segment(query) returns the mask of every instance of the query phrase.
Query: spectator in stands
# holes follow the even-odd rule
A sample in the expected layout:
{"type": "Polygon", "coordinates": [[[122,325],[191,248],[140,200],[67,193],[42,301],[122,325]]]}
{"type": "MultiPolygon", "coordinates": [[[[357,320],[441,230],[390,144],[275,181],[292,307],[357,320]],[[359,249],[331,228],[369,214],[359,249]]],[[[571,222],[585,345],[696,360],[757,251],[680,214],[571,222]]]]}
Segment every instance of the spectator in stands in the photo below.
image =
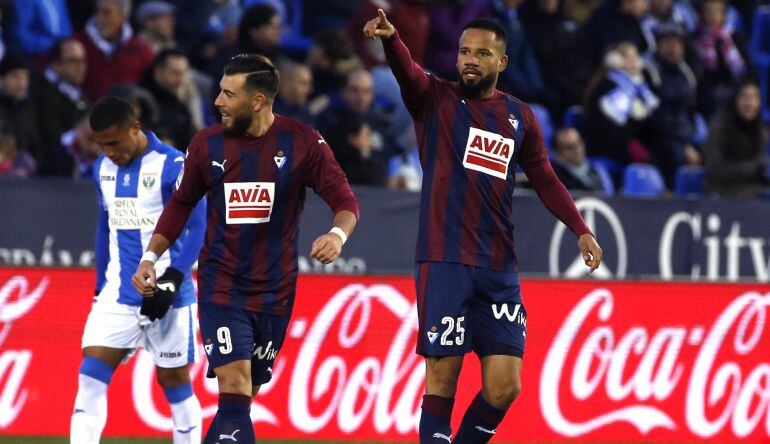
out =
{"type": "Polygon", "coordinates": [[[643,79],[642,72],[642,63],[635,45],[630,42],[622,42],[608,51],[605,55],[603,65],[592,80],[587,89],[586,96],[584,130],[589,154],[607,157],[621,164],[643,160],[644,154],[628,151],[637,145],[631,143],[640,132],[643,123],[647,120],[660,102],[643,79]]]}
{"type": "Polygon", "coordinates": [[[151,48],[134,35],[128,20],[131,10],[131,0],[98,0],[96,13],[88,22],[84,31],[78,33],[77,37],[84,45],[88,61],[86,79],[84,86],[85,95],[91,101],[98,99],[114,84],[122,83],[137,84],[143,73],[152,63],[154,56],[151,48]]]}
{"type": "Polygon", "coordinates": [[[273,105],[273,108],[275,112],[298,120],[308,124],[312,124],[313,120],[308,104],[310,95],[313,89],[313,82],[312,73],[307,65],[291,62],[287,62],[281,66],[280,71],[281,80],[279,93],[273,105]]]}
{"type": "Polygon", "coordinates": [[[551,162],[554,171],[568,190],[602,191],[602,183],[595,169],[586,159],[586,152],[584,143],[578,131],[573,128],[561,128],[554,133],[554,156],[551,162]]]}
{"type": "Polygon", "coordinates": [[[387,130],[390,123],[388,113],[374,101],[373,81],[369,72],[362,69],[352,72],[348,77],[347,82],[341,93],[340,100],[332,100],[328,108],[322,111],[317,118],[317,128],[323,134],[332,133],[335,127],[342,124],[345,120],[358,118],[367,124],[367,133],[371,134],[371,149],[386,159],[401,151],[387,135],[387,130]]]}
{"type": "Polygon", "coordinates": [[[734,86],[746,73],[748,69],[747,63],[748,59],[744,36],[734,29],[733,25],[725,20],[727,7],[726,0],[704,0],[701,7],[702,18],[695,39],[694,44],[702,66],[701,84],[699,106],[701,112],[707,116],[711,116],[714,112],[727,104],[734,91],[734,86]]]}
{"type": "Polygon", "coordinates": [[[321,132],[327,140],[333,150],[335,158],[345,173],[350,183],[360,185],[384,186],[387,179],[387,163],[381,154],[375,151],[373,144],[373,135],[370,127],[360,115],[352,114],[347,116],[344,120],[338,121],[336,125],[321,132]]]}
{"type": "Polygon", "coordinates": [[[697,16],[687,3],[677,0],[650,0],[650,6],[649,11],[645,18],[641,21],[641,26],[645,36],[649,52],[654,53],[656,46],[656,37],[660,28],[665,27],[665,28],[678,27],[688,34],[694,33],[697,21],[697,16]]]}
{"type": "MultiPolygon", "coordinates": [[[[54,153],[53,148],[59,145],[62,134],[72,129],[75,125],[87,112],[88,104],[83,94],[83,84],[85,80],[87,63],[85,50],[81,42],[71,37],[56,43],[51,51],[50,62],[45,68],[42,74],[33,76],[31,93],[39,123],[41,142],[45,147],[50,147],[50,153],[54,153]]],[[[56,158],[46,158],[40,159],[38,170],[40,174],[51,174],[59,169],[56,158]]]]}
{"type": "Polygon", "coordinates": [[[221,47],[210,62],[208,67],[200,66],[204,71],[213,78],[220,78],[224,67],[233,56],[240,53],[254,53],[264,55],[271,59],[274,63],[278,63],[278,53],[280,38],[280,18],[275,9],[270,4],[262,3],[251,7],[243,12],[238,25],[237,40],[228,46],[221,47]]]}
{"type": "Polygon", "coordinates": [[[768,158],[765,148],[767,139],[760,115],[760,91],[756,82],[748,81],[738,86],[736,95],[728,108],[714,117],[710,126],[709,136],[703,147],[705,174],[704,187],[706,191],[729,197],[755,197],[770,183],[767,176],[768,158]]]}
{"type": "Polygon", "coordinates": [[[140,86],[128,84],[118,84],[109,89],[106,95],[113,95],[122,98],[131,103],[143,129],[153,131],[156,135],[164,133],[165,129],[160,123],[160,113],[158,104],[153,95],[148,91],[140,86]]]}
{"type": "Polygon", "coordinates": [[[87,114],[77,122],[73,128],[63,134],[55,146],[57,148],[51,150],[46,163],[38,168],[38,175],[60,176],[87,180],[92,177],[93,165],[101,152],[101,147],[90,139],[92,134],[87,114]]]}
{"type": "Polygon", "coordinates": [[[399,35],[411,53],[413,60],[423,65],[430,26],[426,0],[366,0],[355,16],[350,21],[347,27],[348,35],[354,46],[356,53],[364,65],[368,69],[385,64],[384,52],[380,43],[365,37],[362,32],[365,23],[372,17],[377,15],[377,10],[382,9],[386,12],[388,19],[399,31],[399,35]]]}
{"type": "Polygon", "coordinates": [[[159,116],[159,127],[164,129],[173,146],[183,151],[196,131],[191,114],[191,110],[198,110],[202,101],[196,89],[190,94],[187,87],[191,86],[189,63],[186,54],[176,49],[165,49],[158,54],[153,65],[141,85],[153,95],[158,106],[159,116]]]}
{"type": "Polygon", "coordinates": [[[164,49],[171,49],[176,48],[175,31],[175,11],[174,6],[165,1],[153,0],[141,4],[136,11],[136,20],[140,27],[140,31],[139,36],[156,54],[164,49]]]}
{"type": "Polygon", "coordinates": [[[648,8],[648,0],[609,0],[584,24],[585,34],[588,39],[589,47],[592,52],[594,61],[598,64],[602,56],[610,47],[622,42],[630,42],[639,53],[644,53],[647,49],[646,39],[642,31],[640,23],[648,8]]]}
{"type": "Polygon", "coordinates": [[[27,152],[18,148],[16,140],[15,131],[7,124],[0,119],[0,177],[26,177],[31,175],[35,170],[35,161],[27,152]]]}
{"type": "Polygon", "coordinates": [[[699,151],[692,145],[696,130],[695,121],[696,116],[697,82],[694,74],[684,59],[684,48],[685,30],[675,25],[665,25],[657,28],[656,53],[647,59],[646,68],[647,78],[655,94],[660,100],[660,106],[656,108],[648,122],[644,137],[646,144],[652,152],[654,162],[661,171],[668,187],[672,189],[677,168],[683,164],[698,165],[701,161],[699,151]]]}
{"type": "Polygon", "coordinates": [[[533,48],[535,57],[539,64],[540,72],[546,85],[555,92],[556,108],[551,110],[554,118],[558,120],[564,110],[570,106],[580,104],[586,87],[594,69],[587,49],[583,32],[575,23],[567,18],[559,7],[559,0],[535,0],[525,3],[520,9],[521,21],[527,36],[533,48]]]}
{"type": "Polygon", "coordinates": [[[349,73],[360,68],[361,64],[355,54],[352,44],[343,30],[335,29],[329,29],[321,32],[315,36],[313,45],[309,51],[307,62],[312,71],[314,82],[313,97],[322,95],[339,90],[345,85],[349,73]]]}
{"type": "Polygon", "coordinates": [[[281,27],[280,17],[274,7],[266,3],[262,3],[253,6],[244,11],[240,24],[238,34],[239,52],[254,53],[265,55],[275,63],[277,59],[280,40],[281,27]]]}
{"type": "Polygon", "coordinates": [[[550,109],[555,109],[555,96],[543,81],[535,54],[519,19],[518,9],[523,0],[487,0],[487,7],[492,17],[496,18],[503,26],[507,34],[506,53],[508,57],[508,64],[505,70],[499,74],[498,88],[526,101],[539,103],[545,105],[550,109]]]}
{"type": "Polygon", "coordinates": [[[26,60],[14,53],[7,53],[0,63],[0,121],[5,122],[14,136],[18,150],[30,153],[37,161],[44,156],[44,147],[41,142],[39,123],[29,92],[30,80],[30,68],[26,60]]]}
{"type": "Polygon", "coordinates": [[[444,0],[432,5],[430,9],[430,30],[427,51],[425,57],[425,68],[433,72],[439,77],[453,80],[457,80],[457,69],[456,65],[458,48],[457,43],[462,33],[463,27],[473,19],[490,15],[488,0],[444,0]]]}
{"type": "Polygon", "coordinates": [[[15,19],[13,33],[14,41],[20,50],[29,55],[46,55],[56,42],[72,34],[72,28],[65,0],[15,0],[15,19]]]}

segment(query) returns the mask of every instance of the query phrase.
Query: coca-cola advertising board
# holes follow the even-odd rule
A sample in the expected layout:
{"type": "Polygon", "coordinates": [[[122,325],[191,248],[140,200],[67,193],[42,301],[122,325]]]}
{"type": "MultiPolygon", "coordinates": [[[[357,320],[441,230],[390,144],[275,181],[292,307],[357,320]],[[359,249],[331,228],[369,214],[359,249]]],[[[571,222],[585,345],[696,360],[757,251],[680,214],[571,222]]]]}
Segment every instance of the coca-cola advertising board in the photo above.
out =
{"type": "MultiPolygon", "coordinates": [[[[766,327],[770,297],[768,285],[524,280],[522,284],[528,315],[523,390],[497,432],[497,442],[632,441],[679,442],[770,442],[770,334],[766,327]]],[[[414,286],[410,276],[330,276],[302,275],[299,280],[297,301],[285,344],[274,365],[273,378],[254,400],[251,411],[257,436],[265,438],[416,441],[424,379],[422,359],[413,353],[417,332],[414,286]]],[[[0,435],[67,435],[76,390],[80,337],[92,298],[94,278],[92,270],[0,268],[0,435]]],[[[168,406],[155,381],[152,359],[140,353],[115,373],[109,393],[109,416],[105,432],[108,436],[168,436],[171,424],[168,406]]],[[[480,386],[478,359],[467,356],[452,420],[456,430],[464,410],[480,386]]],[[[208,425],[216,410],[216,382],[205,378],[206,361],[199,346],[199,362],[192,367],[194,385],[208,425]]]]}

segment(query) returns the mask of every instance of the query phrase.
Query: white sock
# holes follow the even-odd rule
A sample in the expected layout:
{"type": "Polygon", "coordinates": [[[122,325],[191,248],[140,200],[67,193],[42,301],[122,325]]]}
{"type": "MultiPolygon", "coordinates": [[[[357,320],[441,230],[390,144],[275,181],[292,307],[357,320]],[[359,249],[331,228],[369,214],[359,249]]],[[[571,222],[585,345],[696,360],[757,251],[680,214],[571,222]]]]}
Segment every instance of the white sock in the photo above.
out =
{"type": "Polygon", "coordinates": [[[200,404],[195,394],[178,403],[170,404],[174,428],[173,435],[173,444],[200,444],[202,433],[202,412],[200,404]]]}
{"type": "Polygon", "coordinates": [[[99,444],[100,437],[107,420],[107,390],[108,386],[105,382],[81,373],[79,377],[79,382],[75,405],[71,420],[70,433],[70,443],[75,444],[99,444]]]}

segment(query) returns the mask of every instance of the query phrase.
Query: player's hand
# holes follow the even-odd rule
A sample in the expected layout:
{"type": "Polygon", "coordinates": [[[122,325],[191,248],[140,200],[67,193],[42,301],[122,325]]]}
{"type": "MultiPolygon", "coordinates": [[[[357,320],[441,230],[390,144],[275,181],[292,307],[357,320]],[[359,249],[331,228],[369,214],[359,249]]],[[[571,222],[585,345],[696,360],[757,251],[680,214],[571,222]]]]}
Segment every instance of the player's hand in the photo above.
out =
{"type": "Polygon", "coordinates": [[[141,261],[132,279],[132,283],[139,293],[146,297],[150,297],[155,293],[156,285],[156,274],[154,264],[149,261],[141,261]]]}
{"type": "Polygon", "coordinates": [[[378,9],[378,17],[367,22],[363,28],[363,32],[366,37],[372,38],[376,37],[389,38],[395,33],[395,28],[388,20],[385,13],[382,9],[378,9]]]}
{"type": "Polygon", "coordinates": [[[341,252],[343,244],[342,239],[336,234],[332,233],[328,233],[318,237],[312,244],[310,256],[323,264],[327,264],[332,262],[338,258],[341,252]]]}
{"type": "Polygon", "coordinates": [[[152,321],[163,318],[171,307],[174,298],[182,284],[184,277],[183,273],[175,268],[170,267],[157,279],[157,290],[152,296],[143,298],[140,313],[146,316],[152,321]]]}
{"type": "Polygon", "coordinates": [[[579,249],[581,250],[585,264],[590,268],[590,272],[592,272],[598,268],[601,262],[602,256],[602,250],[601,248],[592,234],[587,233],[580,236],[578,243],[579,249]]]}

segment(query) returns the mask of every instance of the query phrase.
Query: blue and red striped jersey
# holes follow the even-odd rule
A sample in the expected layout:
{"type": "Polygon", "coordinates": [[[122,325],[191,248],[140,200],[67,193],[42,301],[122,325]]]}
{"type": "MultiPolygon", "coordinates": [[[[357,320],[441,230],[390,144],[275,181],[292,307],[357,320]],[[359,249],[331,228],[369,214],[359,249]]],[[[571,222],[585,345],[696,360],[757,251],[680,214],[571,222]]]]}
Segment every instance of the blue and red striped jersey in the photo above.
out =
{"type": "Polygon", "coordinates": [[[425,73],[413,59],[396,33],[391,39],[383,39],[386,57],[400,86],[403,99],[414,120],[423,172],[421,204],[416,260],[459,263],[502,271],[516,270],[512,216],[516,164],[521,166],[546,206],[578,235],[590,233],[565,188],[553,173],[538,122],[527,105],[509,94],[496,90],[491,98],[471,99],[462,96],[457,82],[450,82],[425,73]]]}
{"type": "Polygon", "coordinates": [[[274,123],[264,135],[259,138],[226,136],[219,124],[198,132],[191,142],[171,200],[164,210],[155,232],[172,241],[178,236],[189,212],[205,194],[207,201],[207,227],[204,245],[199,256],[198,280],[199,300],[257,312],[283,314],[291,313],[296,287],[299,221],[306,195],[306,187],[313,189],[336,212],[348,210],[359,216],[357,202],[343,172],[333,157],[332,151],[318,132],[299,122],[276,114],[274,123]]]}

